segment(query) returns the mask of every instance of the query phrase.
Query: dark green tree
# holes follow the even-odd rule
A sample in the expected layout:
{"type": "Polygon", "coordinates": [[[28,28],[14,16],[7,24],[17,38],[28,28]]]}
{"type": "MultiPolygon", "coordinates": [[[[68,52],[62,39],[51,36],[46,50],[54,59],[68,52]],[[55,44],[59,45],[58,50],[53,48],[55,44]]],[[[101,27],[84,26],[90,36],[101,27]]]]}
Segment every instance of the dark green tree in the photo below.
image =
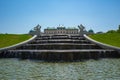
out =
{"type": "Polygon", "coordinates": [[[117,31],[113,30],[109,30],[109,31],[106,32],[108,33],[115,33],[117,31]]]}
{"type": "Polygon", "coordinates": [[[117,32],[120,33],[120,26],[119,24],[117,32]]]}
{"type": "Polygon", "coordinates": [[[101,31],[100,31],[95,34],[100,34],[105,33],[101,31]]]}
{"type": "Polygon", "coordinates": [[[91,28],[90,30],[88,30],[89,35],[90,34],[94,34],[94,32],[91,28]]]}

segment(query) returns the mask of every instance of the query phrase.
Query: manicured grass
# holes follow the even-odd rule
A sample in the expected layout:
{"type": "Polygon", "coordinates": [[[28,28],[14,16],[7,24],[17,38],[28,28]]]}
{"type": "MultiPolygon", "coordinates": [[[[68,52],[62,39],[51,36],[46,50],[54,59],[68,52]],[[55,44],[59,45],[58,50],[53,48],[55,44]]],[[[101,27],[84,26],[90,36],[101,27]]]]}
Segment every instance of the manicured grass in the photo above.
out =
{"type": "Polygon", "coordinates": [[[20,35],[16,34],[0,34],[0,48],[1,48],[13,45],[20,42],[24,41],[30,38],[31,38],[31,36],[26,34],[18,34],[20,35]]]}
{"type": "Polygon", "coordinates": [[[104,43],[114,46],[120,47],[120,33],[105,33],[103,34],[96,34],[88,36],[91,37],[91,38],[103,43],[104,43]]]}

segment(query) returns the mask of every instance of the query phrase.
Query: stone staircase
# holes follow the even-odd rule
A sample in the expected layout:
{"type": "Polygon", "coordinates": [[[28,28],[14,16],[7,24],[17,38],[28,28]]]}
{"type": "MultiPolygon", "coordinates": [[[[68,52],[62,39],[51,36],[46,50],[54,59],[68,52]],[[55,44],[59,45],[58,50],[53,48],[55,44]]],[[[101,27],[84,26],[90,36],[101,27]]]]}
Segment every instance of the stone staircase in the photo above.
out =
{"type": "Polygon", "coordinates": [[[0,53],[0,57],[9,58],[13,58],[30,59],[36,59],[46,61],[78,61],[88,59],[92,59],[107,58],[111,58],[120,56],[118,52],[114,50],[108,49],[104,49],[97,45],[92,43],[86,39],[84,38],[86,37],[80,36],[75,36],[59,35],[55,35],[53,36],[42,36],[38,37],[34,40],[33,41],[23,45],[19,47],[14,48],[16,49],[12,49],[5,51],[4,51],[0,53]]]}

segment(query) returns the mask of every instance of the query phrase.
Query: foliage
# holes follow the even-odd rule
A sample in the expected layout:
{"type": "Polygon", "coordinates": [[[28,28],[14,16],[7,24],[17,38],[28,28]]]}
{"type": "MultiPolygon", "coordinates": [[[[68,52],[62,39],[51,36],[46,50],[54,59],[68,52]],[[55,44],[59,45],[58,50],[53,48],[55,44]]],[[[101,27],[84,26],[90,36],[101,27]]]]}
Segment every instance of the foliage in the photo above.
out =
{"type": "Polygon", "coordinates": [[[119,34],[120,32],[120,24],[117,31],[119,34]]]}
{"type": "Polygon", "coordinates": [[[87,31],[90,33],[94,33],[95,32],[91,29],[87,31]]]}
{"type": "Polygon", "coordinates": [[[109,31],[106,32],[108,33],[115,33],[117,31],[113,30],[109,30],[109,31]]]}
{"type": "Polygon", "coordinates": [[[120,30],[117,30],[118,33],[120,33],[120,30]]]}
{"type": "Polygon", "coordinates": [[[95,34],[103,34],[105,32],[100,31],[95,34]]]}
{"type": "Polygon", "coordinates": [[[0,48],[13,45],[17,43],[21,42],[30,38],[32,36],[25,34],[18,34],[20,35],[16,34],[0,34],[0,48]]]}
{"type": "Polygon", "coordinates": [[[120,47],[120,34],[118,33],[106,33],[102,34],[96,34],[90,35],[90,37],[100,42],[104,43],[115,46],[120,47]]]}
{"type": "Polygon", "coordinates": [[[120,33],[120,24],[118,27],[118,30],[110,30],[106,32],[108,33],[116,33],[116,32],[120,33]]]}

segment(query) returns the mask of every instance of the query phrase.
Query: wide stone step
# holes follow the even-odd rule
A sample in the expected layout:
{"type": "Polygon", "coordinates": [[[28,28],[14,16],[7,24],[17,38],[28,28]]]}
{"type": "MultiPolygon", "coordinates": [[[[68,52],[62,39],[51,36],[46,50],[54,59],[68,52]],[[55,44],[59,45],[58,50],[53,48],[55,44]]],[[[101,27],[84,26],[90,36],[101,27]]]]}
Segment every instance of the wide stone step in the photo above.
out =
{"type": "Polygon", "coordinates": [[[34,40],[37,41],[88,41],[86,40],[79,40],[67,39],[48,39],[46,40],[34,40]]]}
{"type": "Polygon", "coordinates": [[[57,45],[72,45],[73,47],[73,45],[86,46],[95,46],[97,44],[83,44],[71,43],[42,43],[44,44],[40,43],[42,44],[27,44],[24,46],[35,46],[48,45],[52,45],[50,46],[57,45]]]}
{"type": "Polygon", "coordinates": [[[39,44],[27,44],[23,46],[16,48],[17,49],[29,49],[33,50],[34,49],[41,50],[46,49],[50,50],[54,50],[59,49],[57,50],[63,49],[61,50],[72,49],[102,49],[102,48],[94,44],[84,44],[70,43],[43,43],[39,44]]]}
{"type": "Polygon", "coordinates": [[[77,40],[65,39],[52,39],[50,40],[36,40],[30,43],[36,44],[35,43],[39,44],[37,43],[91,43],[89,41],[85,40],[77,40]]]}
{"type": "Polygon", "coordinates": [[[16,52],[14,53],[18,52],[19,53],[24,52],[29,53],[27,52],[31,53],[35,53],[33,52],[38,53],[57,53],[55,54],[60,53],[75,53],[88,52],[86,53],[95,52],[99,52],[97,53],[101,52],[105,52],[103,53],[107,52],[111,52],[115,50],[103,49],[82,49],[80,50],[8,50],[8,52],[16,52]]]}
{"type": "Polygon", "coordinates": [[[85,40],[85,38],[83,37],[79,37],[71,38],[73,37],[65,38],[54,38],[48,37],[50,38],[36,38],[36,40],[42,40],[55,39],[68,39],[77,40],[75,39],[80,40],[85,40]]]}
{"type": "Polygon", "coordinates": [[[37,37],[37,39],[63,39],[61,38],[65,39],[63,38],[68,39],[86,39],[84,37],[76,36],[48,36],[42,37],[44,36],[40,37],[37,37]]]}
{"type": "Polygon", "coordinates": [[[28,59],[34,59],[46,61],[80,61],[86,59],[92,59],[107,58],[118,58],[120,55],[120,54],[113,50],[99,49],[88,49],[90,50],[86,49],[81,49],[83,50],[10,50],[3,52],[0,53],[0,57],[3,58],[13,58],[28,59]]]}

